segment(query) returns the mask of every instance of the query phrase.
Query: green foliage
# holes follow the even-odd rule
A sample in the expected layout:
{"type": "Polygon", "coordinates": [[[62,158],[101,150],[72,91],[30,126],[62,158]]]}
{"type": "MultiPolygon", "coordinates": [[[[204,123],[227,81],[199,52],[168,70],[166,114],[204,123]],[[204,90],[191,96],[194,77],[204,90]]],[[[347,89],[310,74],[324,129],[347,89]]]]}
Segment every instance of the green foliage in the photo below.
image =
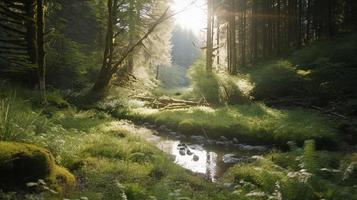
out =
{"type": "Polygon", "coordinates": [[[189,80],[187,76],[187,68],[175,65],[171,66],[163,66],[159,67],[159,79],[163,88],[167,88],[171,89],[175,88],[179,88],[187,86],[189,84],[189,80]]]}
{"type": "Polygon", "coordinates": [[[285,97],[290,95],[296,90],[301,82],[300,78],[296,74],[294,66],[288,61],[281,60],[281,61],[274,62],[269,64],[265,64],[261,66],[256,70],[250,73],[251,80],[255,85],[252,95],[257,99],[270,98],[285,97]]]}
{"type": "Polygon", "coordinates": [[[304,149],[303,164],[303,168],[307,170],[307,171],[311,173],[315,173],[317,169],[317,163],[315,156],[316,158],[315,151],[315,142],[312,140],[307,140],[309,141],[305,141],[304,149]]]}
{"type": "Polygon", "coordinates": [[[223,72],[217,72],[207,73],[205,69],[204,61],[201,59],[191,66],[190,73],[191,78],[193,87],[192,96],[196,97],[196,99],[200,99],[204,97],[207,102],[214,106],[225,104],[232,104],[245,103],[249,102],[250,85],[249,84],[245,77],[242,76],[237,78],[229,75],[223,72]]]}
{"type": "MultiPolygon", "coordinates": [[[[235,193],[249,197],[248,199],[296,199],[319,199],[323,198],[328,199],[352,199],[356,198],[355,192],[355,188],[351,187],[351,182],[347,187],[346,183],[341,183],[337,178],[341,178],[339,173],[333,172],[330,165],[325,163],[328,157],[333,157],[329,160],[342,161],[341,155],[336,155],[332,152],[317,152],[312,153],[316,155],[315,164],[315,173],[310,173],[301,168],[303,163],[306,163],[305,159],[299,159],[306,156],[306,150],[298,149],[294,151],[285,153],[274,153],[270,154],[265,157],[255,157],[257,161],[248,165],[237,165],[230,169],[225,176],[225,181],[233,181],[236,185],[236,189],[235,193]],[[329,173],[329,176],[322,176],[321,172],[329,173]],[[329,168],[330,172],[326,172],[329,168]]],[[[313,145],[310,140],[305,146],[313,145]]]]}
{"type": "Polygon", "coordinates": [[[47,123],[47,119],[39,113],[31,111],[33,110],[29,107],[29,103],[19,99],[14,96],[9,98],[0,98],[1,105],[0,106],[0,118],[1,122],[0,127],[0,139],[5,140],[25,141],[30,138],[34,135],[38,133],[43,131],[46,127],[47,123]]]}
{"type": "Polygon", "coordinates": [[[198,99],[204,97],[208,103],[215,105],[219,105],[221,103],[219,95],[220,94],[219,90],[219,81],[217,75],[213,73],[207,73],[204,67],[204,61],[200,60],[191,67],[190,71],[190,75],[192,79],[193,85],[193,92],[197,97],[198,99]]]}
{"type": "Polygon", "coordinates": [[[340,102],[337,107],[339,111],[352,114],[356,113],[353,102],[357,95],[356,87],[354,87],[357,83],[355,78],[357,74],[356,66],[357,62],[355,54],[356,54],[357,38],[356,34],[342,34],[332,40],[326,40],[316,41],[307,47],[297,51],[289,57],[282,60],[276,60],[260,63],[253,69],[248,70],[248,74],[252,82],[255,86],[253,90],[252,95],[257,99],[269,100],[287,102],[299,99],[303,103],[308,102],[314,105],[322,106],[326,106],[340,102]]]}
{"type": "Polygon", "coordinates": [[[100,57],[99,52],[85,52],[87,47],[69,39],[69,38],[64,35],[60,33],[52,34],[52,40],[53,42],[48,50],[47,61],[48,68],[47,69],[48,84],[52,85],[57,88],[66,89],[76,89],[86,87],[90,82],[94,81],[94,74],[99,70],[100,62],[100,57]]]}
{"type": "Polygon", "coordinates": [[[0,139],[5,140],[5,139],[10,137],[9,135],[11,134],[10,129],[11,125],[10,121],[11,116],[9,115],[10,113],[10,104],[9,100],[5,99],[1,99],[0,104],[0,139]]]}

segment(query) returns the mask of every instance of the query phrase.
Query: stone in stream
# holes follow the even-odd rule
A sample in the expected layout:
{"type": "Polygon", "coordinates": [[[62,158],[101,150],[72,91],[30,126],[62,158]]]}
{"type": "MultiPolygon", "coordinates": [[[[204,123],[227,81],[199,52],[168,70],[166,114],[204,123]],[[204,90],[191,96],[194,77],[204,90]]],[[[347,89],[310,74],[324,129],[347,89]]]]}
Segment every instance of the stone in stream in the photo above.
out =
{"type": "Polygon", "coordinates": [[[249,157],[245,156],[239,157],[234,154],[228,154],[224,155],[222,160],[223,160],[224,163],[229,164],[243,163],[247,162],[251,162],[252,159],[249,157]]]}
{"type": "Polygon", "coordinates": [[[148,128],[152,129],[156,128],[156,126],[151,124],[147,126],[148,128]]]}
{"type": "Polygon", "coordinates": [[[190,151],[190,149],[187,149],[186,154],[190,156],[193,155],[193,152],[190,151]]]}
{"type": "Polygon", "coordinates": [[[161,125],[159,128],[159,130],[164,131],[168,130],[166,126],[165,125],[161,125]]]}
{"type": "Polygon", "coordinates": [[[202,136],[194,135],[193,136],[192,134],[191,139],[197,141],[199,143],[205,143],[206,142],[206,138],[202,136]]]}
{"type": "Polygon", "coordinates": [[[199,160],[199,156],[195,155],[193,157],[193,161],[198,161],[199,160]]]}
{"type": "Polygon", "coordinates": [[[177,135],[177,132],[173,131],[170,131],[169,134],[173,136],[177,135]]]}
{"type": "Polygon", "coordinates": [[[185,156],[186,154],[186,148],[181,148],[179,149],[179,153],[181,156],[185,156]]]}
{"type": "Polygon", "coordinates": [[[187,148],[187,145],[184,143],[180,143],[176,146],[178,146],[178,148],[187,148]]]}
{"type": "Polygon", "coordinates": [[[202,151],[203,149],[203,145],[200,145],[196,144],[194,145],[190,145],[190,148],[195,150],[202,151]]]}
{"type": "Polygon", "coordinates": [[[237,138],[233,138],[233,142],[238,143],[239,142],[237,138]]]}
{"type": "Polygon", "coordinates": [[[225,145],[226,143],[222,141],[216,141],[216,145],[225,145]]]}
{"type": "Polygon", "coordinates": [[[229,141],[227,140],[229,139],[224,136],[219,137],[221,138],[221,140],[225,141],[229,141]]]}
{"type": "Polygon", "coordinates": [[[266,151],[267,149],[266,147],[262,146],[254,146],[248,145],[238,144],[237,147],[238,145],[239,149],[247,151],[266,151]]]}

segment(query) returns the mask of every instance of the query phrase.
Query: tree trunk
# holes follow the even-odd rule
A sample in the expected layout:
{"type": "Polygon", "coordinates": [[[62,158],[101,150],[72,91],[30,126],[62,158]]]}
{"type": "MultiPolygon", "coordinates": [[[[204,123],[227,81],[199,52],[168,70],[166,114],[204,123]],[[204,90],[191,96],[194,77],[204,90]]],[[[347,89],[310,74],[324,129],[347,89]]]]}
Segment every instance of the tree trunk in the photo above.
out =
{"type": "Polygon", "coordinates": [[[206,71],[208,72],[212,72],[213,58],[213,43],[212,38],[213,40],[212,33],[213,29],[212,26],[213,8],[213,0],[207,0],[207,10],[208,8],[207,15],[207,39],[206,58],[206,71]]]}
{"type": "Polygon", "coordinates": [[[94,94],[98,94],[100,96],[106,91],[109,85],[112,78],[112,74],[110,70],[107,68],[102,68],[100,72],[98,78],[97,76],[97,80],[91,90],[92,93],[94,94]]]}
{"type": "Polygon", "coordinates": [[[46,102],[46,91],[45,76],[46,72],[45,69],[46,65],[45,60],[44,39],[45,24],[44,23],[44,4],[43,0],[37,0],[37,47],[38,63],[38,67],[39,87],[40,91],[44,102],[46,102]]]}

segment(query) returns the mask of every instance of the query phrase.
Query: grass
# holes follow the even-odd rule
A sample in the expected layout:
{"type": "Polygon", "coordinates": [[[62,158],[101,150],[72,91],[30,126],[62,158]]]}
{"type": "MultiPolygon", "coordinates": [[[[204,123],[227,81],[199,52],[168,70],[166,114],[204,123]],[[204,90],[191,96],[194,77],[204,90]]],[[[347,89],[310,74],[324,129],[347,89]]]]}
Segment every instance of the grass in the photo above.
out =
{"type": "Polygon", "coordinates": [[[343,179],[343,175],[346,171],[345,167],[347,163],[355,163],[355,157],[351,154],[347,156],[340,153],[324,151],[316,151],[311,149],[313,141],[308,141],[304,149],[299,148],[286,153],[277,152],[273,152],[264,157],[256,157],[257,160],[254,163],[246,165],[237,165],[231,168],[225,175],[226,181],[236,183],[236,193],[250,198],[247,199],[275,199],[278,197],[289,200],[292,199],[356,199],[356,188],[352,186],[357,182],[351,176],[349,180],[343,179]],[[315,172],[313,173],[306,169],[306,167],[311,169],[311,165],[305,166],[307,158],[310,163],[314,163],[315,172]],[[349,181],[353,179],[354,182],[349,181]]]}
{"type": "Polygon", "coordinates": [[[242,142],[285,145],[289,141],[295,141],[301,144],[306,140],[310,139],[314,139],[321,143],[334,143],[338,141],[338,134],[333,121],[328,120],[318,113],[299,109],[278,109],[270,108],[260,103],[252,103],[250,104],[220,107],[215,109],[206,107],[195,107],[188,109],[161,111],[142,108],[132,109],[128,115],[134,119],[149,121],[153,123],[166,125],[171,128],[176,129],[185,134],[194,135],[206,133],[210,137],[217,138],[224,136],[232,138],[236,137],[242,142]]]}
{"type": "MultiPolygon", "coordinates": [[[[77,199],[84,197],[91,199],[122,199],[125,195],[126,199],[160,199],[165,200],[170,199],[174,200],[182,198],[191,199],[230,199],[232,195],[228,189],[221,190],[202,178],[194,175],[173,163],[170,157],[153,146],[132,135],[136,130],[123,127],[121,122],[113,119],[109,115],[91,110],[87,111],[82,111],[69,107],[60,109],[46,108],[46,113],[24,98],[21,93],[7,103],[11,108],[0,110],[10,114],[8,131],[10,134],[6,136],[6,140],[11,141],[25,142],[49,149],[56,163],[70,170],[76,177],[78,183],[76,190],[66,193],[66,198],[77,199]],[[29,125],[25,121],[34,122],[29,125]]],[[[0,192],[0,198],[9,199],[26,199],[37,198],[36,194],[22,194],[23,193],[8,193],[0,192]]],[[[66,180],[68,173],[61,167],[56,167],[56,171],[60,172],[59,179],[66,180]]],[[[63,199],[59,195],[45,193],[52,199],[63,199]]],[[[63,191],[69,191],[64,186],[63,191]]]]}

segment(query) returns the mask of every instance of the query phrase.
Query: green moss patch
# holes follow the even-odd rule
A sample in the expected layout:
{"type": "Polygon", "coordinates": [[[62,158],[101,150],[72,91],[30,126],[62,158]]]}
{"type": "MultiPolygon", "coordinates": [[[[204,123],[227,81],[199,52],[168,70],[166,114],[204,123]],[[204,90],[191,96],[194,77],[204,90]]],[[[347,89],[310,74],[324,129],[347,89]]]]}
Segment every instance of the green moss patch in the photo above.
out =
{"type": "Polygon", "coordinates": [[[67,191],[75,185],[75,179],[73,175],[65,169],[56,165],[53,157],[50,152],[45,149],[29,144],[10,142],[0,142],[0,188],[10,191],[17,190],[28,190],[27,183],[31,183],[36,182],[41,179],[52,185],[62,191],[62,188],[67,191]]]}

